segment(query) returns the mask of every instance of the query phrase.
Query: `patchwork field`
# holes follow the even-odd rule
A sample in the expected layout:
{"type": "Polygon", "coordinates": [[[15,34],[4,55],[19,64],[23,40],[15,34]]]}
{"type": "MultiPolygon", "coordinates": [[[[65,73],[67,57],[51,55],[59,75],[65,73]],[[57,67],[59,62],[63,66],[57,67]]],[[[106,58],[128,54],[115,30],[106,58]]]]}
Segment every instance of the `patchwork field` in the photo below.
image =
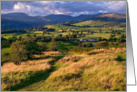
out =
{"type": "MultiPolygon", "coordinates": [[[[99,20],[89,20],[85,21],[69,21],[57,24],[45,25],[32,28],[17,29],[3,31],[1,35],[1,58],[2,56],[1,62],[2,66],[1,67],[1,90],[4,91],[126,91],[126,24],[123,22],[115,22],[111,21],[107,22],[99,20]]],[[[111,17],[113,14],[107,16],[111,17]]]]}

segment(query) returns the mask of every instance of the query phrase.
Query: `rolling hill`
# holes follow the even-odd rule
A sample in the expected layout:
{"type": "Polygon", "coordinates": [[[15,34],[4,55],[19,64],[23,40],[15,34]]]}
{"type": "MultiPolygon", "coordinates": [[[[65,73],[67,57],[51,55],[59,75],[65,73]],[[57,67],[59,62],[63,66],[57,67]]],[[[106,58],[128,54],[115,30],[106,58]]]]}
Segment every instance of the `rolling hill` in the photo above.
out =
{"type": "Polygon", "coordinates": [[[107,22],[126,22],[126,13],[116,13],[118,14],[114,13],[109,13],[111,14],[104,14],[97,16],[91,19],[94,20],[99,20],[107,22]]]}
{"type": "Polygon", "coordinates": [[[12,29],[20,29],[34,27],[40,26],[48,24],[60,23],[68,21],[78,21],[91,20],[95,20],[115,22],[126,22],[126,14],[115,14],[117,13],[109,14],[103,14],[87,15],[81,15],[74,17],[67,15],[52,15],[54,14],[50,15],[41,17],[43,16],[28,16],[27,14],[21,13],[10,13],[8,14],[2,14],[1,17],[1,29],[2,31],[12,29]]]}

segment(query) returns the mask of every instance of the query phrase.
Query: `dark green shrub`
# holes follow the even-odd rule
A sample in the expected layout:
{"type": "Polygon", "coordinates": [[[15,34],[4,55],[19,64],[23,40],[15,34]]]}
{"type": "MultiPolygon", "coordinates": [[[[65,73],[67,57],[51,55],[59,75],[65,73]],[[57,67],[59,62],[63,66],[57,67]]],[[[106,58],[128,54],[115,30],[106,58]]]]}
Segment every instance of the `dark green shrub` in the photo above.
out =
{"type": "Polygon", "coordinates": [[[99,41],[101,42],[97,42],[96,45],[98,47],[105,47],[109,45],[108,41],[99,41]]]}

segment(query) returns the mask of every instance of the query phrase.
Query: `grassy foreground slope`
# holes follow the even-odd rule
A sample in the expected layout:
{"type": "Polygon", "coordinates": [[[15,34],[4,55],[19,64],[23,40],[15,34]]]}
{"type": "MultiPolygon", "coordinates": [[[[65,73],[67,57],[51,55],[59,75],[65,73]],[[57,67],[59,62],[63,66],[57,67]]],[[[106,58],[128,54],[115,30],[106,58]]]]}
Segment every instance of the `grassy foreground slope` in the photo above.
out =
{"type": "Polygon", "coordinates": [[[14,65],[14,68],[18,68],[17,69],[13,69],[7,65],[12,66],[12,63],[8,63],[4,64],[1,68],[3,70],[1,78],[2,80],[2,87],[1,85],[2,90],[8,90],[37,91],[122,91],[126,90],[126,48],[110,48],[108,49],[96,49],[88,51],[87,54],[75,55],[68,55],[63,57],[61,56],[54,56],[52,55],[42,60],[34,60],[25,62],[20,65],[21,66],[14,65]],[[20,67],[22,71],[17,70],[20,67]],[[6,70],[8,66],[8,70],[10,70],[11,71],[6,71],[6,70]],[[24,66],[22,65],[27,64],[24,66]],[[37,65],[37,67],[34,66],[37,65]],[[26,65],[29,64],[28,66],[26,65]],[[10,76],[8,77],[5,76],[10,76]]]}

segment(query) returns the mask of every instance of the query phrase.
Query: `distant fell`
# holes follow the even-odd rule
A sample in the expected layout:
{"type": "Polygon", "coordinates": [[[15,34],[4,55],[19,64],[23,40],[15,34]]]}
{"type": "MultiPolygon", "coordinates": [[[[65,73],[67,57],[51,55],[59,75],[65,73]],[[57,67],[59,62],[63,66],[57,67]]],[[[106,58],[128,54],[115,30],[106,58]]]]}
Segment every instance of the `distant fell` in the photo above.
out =
{"type": "Polygon", "coordinates": [[[93,20],[97,20],[109,22],[126,22],[126,13],[107,13],[109,14],[104,14],[97,16],[91,19],[93,20]]]}
{"type": "Polygon", "coordinates": [[[7,14],[2,14],[1,17],[1,29],[2,31],[6,30],[15,29],[21,29],[35,27],[44,25],[49,24],[51,24],[60,23],[68,21],[77,21],[92,20],[97,20],[109,22],[126,22],[126,14],[124,13],[118,13],[102,14],[86,15],[81,15],[74,17],[67,15],[55,15],[51,14],[53,15],[43,16],[45,17],[41,16],[28,16],[27,14],[23,13],[11,13],[7,14]]]}

